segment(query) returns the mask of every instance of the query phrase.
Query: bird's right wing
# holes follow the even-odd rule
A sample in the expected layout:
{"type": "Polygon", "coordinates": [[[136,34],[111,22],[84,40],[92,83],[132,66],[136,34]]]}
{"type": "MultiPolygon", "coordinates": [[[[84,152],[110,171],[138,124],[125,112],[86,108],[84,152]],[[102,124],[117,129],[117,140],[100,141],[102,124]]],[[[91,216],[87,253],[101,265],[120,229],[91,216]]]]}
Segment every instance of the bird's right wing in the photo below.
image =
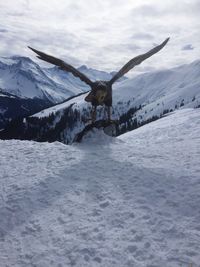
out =
{"type": "Polygon", "coordinates": [[[94,85],[93,84],[93,82],[84,74],[69,64],[60,59],[57,58],[50,55],[44,53],[28,46],[29,50],[30,49],[38,55],[37,57],[40,59],[55,65],[59,66],[59,68],[67,72],[69,72],[73,74],[76,77],[80,78],[80,80],[81,80],[90,86],[94,85]]]}

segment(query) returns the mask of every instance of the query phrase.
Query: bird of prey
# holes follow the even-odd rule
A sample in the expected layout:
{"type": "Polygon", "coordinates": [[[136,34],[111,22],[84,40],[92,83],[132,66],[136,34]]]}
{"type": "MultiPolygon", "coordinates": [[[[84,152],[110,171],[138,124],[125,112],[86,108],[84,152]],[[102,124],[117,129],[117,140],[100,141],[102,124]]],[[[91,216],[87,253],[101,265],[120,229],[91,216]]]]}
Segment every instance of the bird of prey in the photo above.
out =
{"type": "Polygon", "coordinates": [[[108,121],[111,121],[112,94],[112,85],[125,74],[129,71],[134,67],[161,50],[165,46],[169,40],[168,38],[159,45],[156,46],[148,52],[135,57],[128,62],[113,76],[111,80],[107,81],[101,81],[103,80],[93,82],[84,74],[74,67],[67,63],[62,60],[50,55],[44,53],[33,48],[28,46],[30,49],[36,53],[38,58],[45,61],[58,66],[62,70],[72,73],[76,77],[77,77],[88,85],[90,86],[91,90],[87,96],[85,97],[85,101],[92,103],[92,110],[91,117],[93,124],[96,119],[96,110],[97,106],[101,105],[105,105],[107,107],[108,121]]]}

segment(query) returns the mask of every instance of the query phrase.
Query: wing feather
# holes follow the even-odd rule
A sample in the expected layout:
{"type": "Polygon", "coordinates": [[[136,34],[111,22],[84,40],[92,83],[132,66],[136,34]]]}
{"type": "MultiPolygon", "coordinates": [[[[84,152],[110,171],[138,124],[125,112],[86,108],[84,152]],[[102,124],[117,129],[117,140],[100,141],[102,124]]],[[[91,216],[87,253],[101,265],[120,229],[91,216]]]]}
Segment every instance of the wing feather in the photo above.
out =
{"type": "Polygon", "coordinates": [[[80,80],[81,80],[90,86],[92,86],[93,82],[84,74],[69,64],[65,62],[62,60],[50,55],[44,53],[33,48],[29,46],[27,47],[30,49],[38,55],[37,57],[40,59],[57,66],[59,66],[59,68],[67,72],[69,72],[73,74],[76,77],[80,78],[80,80]]]}
{"type": "Polygon", "coordinates": [[[153,55],[158,52],[166,45],[170,38],[167,38],[164,42],[157,46],[152,49],[146,53],[135,57],[135,58],[132,59],[121,68],[113,77],[110,81],[111,85],[112,84],[117,80],[120,78],[130,70],[137,65],[138,65],[148,58],[152,56],[153,55]]]}

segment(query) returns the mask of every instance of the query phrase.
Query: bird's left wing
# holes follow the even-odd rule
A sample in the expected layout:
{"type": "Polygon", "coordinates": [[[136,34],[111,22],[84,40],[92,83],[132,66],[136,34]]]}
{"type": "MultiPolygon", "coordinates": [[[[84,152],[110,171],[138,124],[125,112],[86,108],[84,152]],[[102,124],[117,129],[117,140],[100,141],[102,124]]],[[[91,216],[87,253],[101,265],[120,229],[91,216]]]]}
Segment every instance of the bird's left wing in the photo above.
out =
{"type": "Polygon", "coordinates": [[[94,85],[93,84],[93,82],[84,74],[69,64],[60,59],[57,58],[50,55],[44,53],[33,48],[28,46],[29,50],[30,49],[38,55],[37,57],[40,59],[55,65],[59,66],[59,68],[67,72],[69,72],[73,74],[76,77],[80,78],[80,80],[81,80],[90,86],[94,85]]]}
{"type": "Polygon", "coordinates": [[[150,57],[159,51],[166,45],[170,38],[167,38],[164,42],[157,46],[152,49],[146,53],[135,57],[135,58],[132,59],[121,68],[108,83],[112,84],[135,66],[140,64],[141,63],[146,59],[150,57]]]}

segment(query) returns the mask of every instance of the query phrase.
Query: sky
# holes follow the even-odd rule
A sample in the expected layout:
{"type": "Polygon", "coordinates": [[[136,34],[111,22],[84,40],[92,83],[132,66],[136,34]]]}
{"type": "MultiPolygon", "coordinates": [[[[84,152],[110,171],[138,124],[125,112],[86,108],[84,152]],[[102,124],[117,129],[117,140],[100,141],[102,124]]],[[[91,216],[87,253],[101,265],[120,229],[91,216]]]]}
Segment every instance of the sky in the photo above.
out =
{"type": "Polygon", "coordinates": [[[138,55],[146,52],[158,44],[162,42],[165,38],[170,37],[170,41],[165,48],[155,55],[144,62],[136,68],[136,72],[144,72],[153,70],[169,68],[192,62],[200,58],[200,0],[112,0],[15,0],[0,1],[0,56],[10,56],[14,55],[27,56],[38,62],[34,54],[27,47],[28,45],[42,51],[60,58],[76,67],[83,65],[101,70],[110,71],[115,71],[119,69],[128,61],[132,58],[138,55]]]}

